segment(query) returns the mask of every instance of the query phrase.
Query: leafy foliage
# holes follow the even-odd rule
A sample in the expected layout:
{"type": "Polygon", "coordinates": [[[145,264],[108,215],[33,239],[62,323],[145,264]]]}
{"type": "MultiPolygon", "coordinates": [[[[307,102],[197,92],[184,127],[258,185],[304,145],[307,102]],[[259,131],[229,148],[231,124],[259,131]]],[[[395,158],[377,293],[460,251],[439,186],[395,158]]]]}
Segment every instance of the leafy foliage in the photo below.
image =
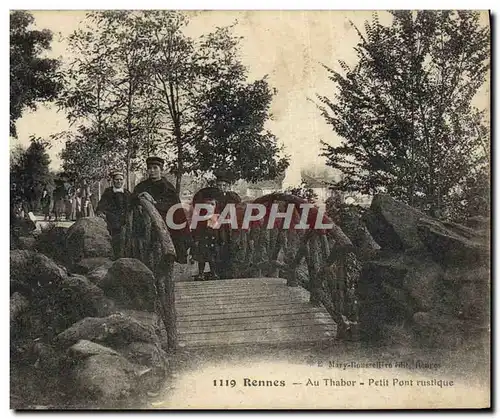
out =
{"type": "Polygon", "coordinates": [[[87,26],[77,30],[69,38],[69,44],[75,56],[67,72],[64,91],[59,101],[60,107],[67,110],[69,120],[73,123],[79,122],[78,130],[71,138],[62,154],[65,170],[74,173],[81,173],[80,178],[97,180],[106,174],[113,165],[129,173],[137,167],[139,158],[144,154],[153,153],[158,142],[158,108],[150,96],[152,90],[148,87],[144,63],[144,58],[147,53],[141,31],[129,12],[102,11],[87,14],[87,26]]]}
{"type": "MultiPolygon", "coordinates": [[[[68,71],[65,91],[59,104],[68,111],[70,120],[82,124],[72,142],[85,138],[84,147],[88,147],[88,154],[97,153],[96,162],[113,154],[125,160],[127,172],[131,170],[148,155],[158,154],[166,158],[169,168],[176,176],[176,188],[180,188],[182,175],[186,173],[205,174],[223,166],[236,178],[240,177],[253,180],[272,178],[276,172],[286,167],[286,158],[274,158],[281,151],[273,135],[263,129],[272,95],[266,80],[246,84],[247,72],[238,57],[239,39],[232,34],[232,27],[218,28],[213,32],[194,39],[186,35],[185,30],[189,23],[186,14],[173,11],[103,11],[87,14],[87,28],[76,31],[70,38],[70,43],[77,54],[68,71]],[[236,149],[243,143],[242,136],[249,136],[242,151],[236,149]],[[241,111],[248,105],[251,110],[248,115],[241,111]],[[221,133],[220,126],[225,126],[225,132],[221,133]],[[214,121],[215,114],[221,121],[214,121]]],[[[62,158],[78,158],[74,152],[67,151],[62,158]]],[[[82,147],[69,146],[76,150],[82,147]]]]}
{"type": "Polygon", "coordinates": [[[198,103],[196,115],[201,123],[194,142],[197,155],[197,170],[204,172],[223,173],[225,177],[233,181],[240,179],[251,181],[272,179],[284,172],[288,165],[288,159],[282,155],[283,149],[278,146],[276,137],[264,128],[265,123],[269,115],[269,108],[273,97],[273,93],[266,80],[262,79],[248,84],[236,81],[220,83],[206,92],[198,103]]]}
{"type": "Polygon", "coordinates": [[[489,30],[480,24],[478,13],[469,11],[394,11],[391,26],[381,26],[375,13],[371,24],[365,23],[366,37],[358,30],[360,40],[355,49],[359,60],[354,69],[341,62],[342,73],[326,67],[337,89],[333,100],[324,95],[319,96],[321,113],[344,142],[339,146],[324,145],[324,153],[330,166],[340,169],[345,175],[339,186],[342,190],[372,193],[383,190],[397,198],[434,214],[449,215],[447,196],[488,159],[481,144],[488,141],[488,131],[485,126],[483,112],[471,105],[473,97],[485,81],[489,68],[489,30]]]}
{"type": "Polygon", "coordinates": [[[308,186],[305,182],[302,182],[299,186],[287,188],[285,192],[295,196],[299,197],[308,201],[309,202],[313,203],[317,201],[318,197],[314,190],[308,186]]]}
{"type": "Polygon", "coordinates": [[[41,57],[44,52],[50,49],[50,44],[52,40],[52,33],[48,30],[35,30],[30,28],[34,22],[34,18],[30,13],[23,11],[13,11],[10,15],[10,135],[17,136],[15,123],[21,116],[23,111],[27,108],[35,110],[39,102],[55,99],[61,87],[61,83],[57,71],[59,64],[58,60],[41,57]]]}
{"type": "Polygon", "coordinates": [[[16,199],[20,198],[28,201],[31,210],[37,209],[40,198],[44,188],[52,189],[53,185],[53,175],[49,169],[50,159],[47,150],[50,146],[49,142],[37,137],[30,137],[31,144],[24,152],[20,152],[11,163],[10,171],[11,191],[15,183],[15,190],[13,190],[16,199]]]}

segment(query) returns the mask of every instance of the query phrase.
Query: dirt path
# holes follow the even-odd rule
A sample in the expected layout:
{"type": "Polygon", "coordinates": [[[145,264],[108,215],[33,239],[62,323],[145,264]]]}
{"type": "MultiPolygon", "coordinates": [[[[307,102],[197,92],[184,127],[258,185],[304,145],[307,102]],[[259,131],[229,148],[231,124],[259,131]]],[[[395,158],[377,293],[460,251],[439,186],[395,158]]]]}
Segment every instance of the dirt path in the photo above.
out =
{"type": "Polygon", "coordinates": [[[464,407],[489,404],[489,380],[488,357],[478,349],[445,352],[438,350],[431,352],[401,348],[392,350],[380,348],[363,348],[359,343],[340,343],[332,347],[269,348],[255,347],[244,347],[180,352],[173,357],[171,364],[171,377],[158,396],[150,399],[140,408],[153,409],[246,409],[265,408],[269,409],[290,408],[308,409],[321,408],[325,409],[353,407],[362,408],[386,408],[389,399],[393,407],[403,408],[442,407],[451,406],[464,407]]]}

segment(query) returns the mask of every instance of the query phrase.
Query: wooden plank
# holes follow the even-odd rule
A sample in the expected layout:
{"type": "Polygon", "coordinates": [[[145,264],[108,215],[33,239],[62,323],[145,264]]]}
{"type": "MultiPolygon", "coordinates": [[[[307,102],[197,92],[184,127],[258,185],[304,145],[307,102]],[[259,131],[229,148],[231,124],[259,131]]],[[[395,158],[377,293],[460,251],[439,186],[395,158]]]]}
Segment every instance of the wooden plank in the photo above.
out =
{"type": "Polygon", "coordinates": [[[308,298],[308,294],[294,293],[292,292],[282,291],[273,293],[265,292],[249,292],[230,294],[224,294],[202,295],[194,296],[182,295],[176,294],[176,301],[195,302],[205,301],[226,300],[232,301],[236,299],[244,300],[246,298],[268,298],[272,297],[278,299],[288,297],[292,297],[301,299],[308,298]]]}
{"type": "Polygon", "coordinates": [[[269,343],[286,342],[334,339],[336,332],[336,328],[322,329],[307,327],[301,328],[299,327],[294,329],[274,329],[253,331],[218,333],[214,333],[187,335],[181,335],[179,342],[183,342],[187,345],[198,344],[218,344],[249,343],[269,343]]]}
{"type": "Polygon", "coordinates": [[[322,325],[329,325],[336,328],[335,324],[330,318],[329,322],[327,318],[322,324],[318,319],[308,318],[298,320],[296,319],[290,319],[276,320],[272,322],[265,320],[246,322],[238,324],[230,324],[226,323],[215,325],[210,324],[192,325],[186,328],[182,327],[178,327],[178,335],[214,332],[242,331],[247,330],[258,330],[267,329],[271,324],[273,328],[277,327],[284,328],[289,327],[322,325]]]}
{"type": "Polygon", "coordinates": [[[270,346],[280,345],[284,346],[293,345],[294,349],[299,344],[323,344],[328,342],[330,345],[335,342],[335,335],[331,336],[321,336],[313,335],[315,336],[297,335],[297,336],[284,339],[279,339],[270,337],[264,341],[255,341],[251,336],[246,338],[234,339],[230,341],[207,340],[197,341],[179,341],[179,348],[192,348],[225,347],[229,346],[233,348],[237,345],[241,345],[247,347],[271,345],[270,346]]]}
{"type": "Polygon", "coordinates": [[[309,307],[311,308],[295,307],[292,309],[272,309],[264,311],[259,311],[248,313],[230,313],[210,314],[210,316],[204,315],[182,315],[178,316],[178,321],[187,320],[204,320],[215,319],[240,318],[246,318],[259,317],[263,315],[277,315],[290,314],[313,313],[320,313],[324,311],[319,308],[309,307]]]}
{"type": "Polygon", "coordinates": [[[274,294],[263,292],[250,292],[246,294],[222,294],[211,296],[204,295],[194,296],[176,295],[176,301],[187,303],[196,303],[216,301],[224,301],[228,302],[235,301],[245,301],[261,299],[273,299],[278,301],[284,298],[293,299],[300,301],[309,301],[309,293],[291,292],[285,292],[273,293],[274,294]]]}
{"type": "Polygon", "coordinates": [[[233,292],[220,292],[210,293],[188,294],[184,293],[182,294],[176,293],[176,298],[181,299],[195,299],[204,298],[208,299],[220,297],[242,297],[254,295],[267,296],[272,296],[295,295],[286,290],[261,291],[259,290],[252,291],[252,290],[236,290],[233,292]]]}
{"type": "Polygon", "coordinates": [[[206,317],[219,314],[248,314],[250,315],[258,313],[265,313],[278,310],[282,310],[285,313],[291,313],[299,311],[302,312],[311,310],[316,307],[309,304],[311,303],[296,303],[294,304],[288,304],[282,305],[278,304],[269,306],[262,306],[258,305],[251,307],[246,307],[240,306],[234,307],[230,305],[217,307],[212,308],[208,307],[203,310],[193,310],[183,311],[179,310],[179,317],[197,316],[201,315],[206,317]]]}
{"type": "Polygon", "coordinates": [[[218,290],[206,291],[201,290],[196,292],[192,292],[176,291],[176,296],[190,298],[221,296],[228,295],[228,296],[239,295],[261,294],[276,295],[288,294],[295,295],[309,295],[308,291],[302,288],[297,287],[293,288],[285,287],[275,287],[277,288],[257,289],[253,289],[239,288],[232,290],[222,289],[218,290]]]}
{"type": "Polygon", "coordinates": [[[336,327],[319,329],[308,326],[302,328],[299,326],[294,329],[281,329],[234,331],[208,333],[190,334],[180,335],[179,338],[186,343],[195,342],[226,342],[230,343],[239,341],[243,339],[249,342],[269,342],[271,339],[277,342],[284,341],[294,341],[300,336],[308,340],[313,339],[334,338],[336,334],[336,327]]]}
{"type": "Polygon", "coordinates": [[[187,329],[191,327],[200,327],[207,326],[207,327],[220,325],[247,324],[253,322],[261,322],[269,324],[270,323],[282,321],[299,321],[308,320],[322,322],[328,322],[335,323],[328,314],[323,312],[313,313],[307,313],[276,315],[268,315],[249,317],[236,317],[217,319],[212,319],[208,318],[201,320],[182,320],[178,322],[179,329],[187,329]]]}
{"type": "Polygon", "coordinates": [[[277,290],[286,290],[291,287],[285,285],[279,284],[280,285],[258,286],[246,286],[246,285],[226,287],[222,286],[216,287],[215,286],[204,288],[177,288],[176,286],[176,291],[185,294],[194,295],[202,293],[208,293],[225,292],[229,293],[241,290],[254,291],[266,291],[271,292],[277,290]]]}
{"type": "Polygon", "coordinates": [[[267,307],[278,304],[283,305],[290,305],[304,303],[308,303],[308,301],[294,299],[288,296],[278,299],[271,299],[267,298],[257,299],[226,301],[222,300],[210,301],[203,300],[195,303],[191,302],[181,302],[180,304],[176,304],[176,308],[181,311],[202,311],[206,309],[214,309],[228,306],[237,307],[252,307],[258,305],[265,307],[267,307]]]}
{"type": "Polygon", "coordinates": [[[300,307],[300,303],[294,302],[271,302],[264,304],[260,303],[250,304],[219,305],[213,306],[191,307],[178,307],[177,311],[180,316],[194,314],[201,314],[208,315],[216,313],[248,313],[260,311],[267,311],[274,308],[279,309],[292,309],[298,306],[300,307]]]}
{"type": "Polygon", "coordinates": [[[179,283],[176,283],[176,289],[187,291],[192,290],[209,290],[215,288],[233,289],[236,288],[266,288],[287,287],[286,283],[262,283],[258,282],[250,283],[245,282],[239,283],[226,284],[223,282],[213,281],[216,283],[208,284],[205,286],[180,286],[179,283]]]}
{"type": "Polygon", "coordinates": [[[288,287],[285,280],[281,278],[248,278],[216,281],[183,282],[175,284],[177,320],[180,346],[196,347],[247,344],[275,344],[305,342],[322,342],[334,339],[338,327],[322,306],[314,307],[309,302],[309,292],[302,287],[288,287]]]}
{"type": "Polygon", "coordinates": [[[286,284],[286,279],[280,278],[267,278],[263,277],[261,278],[244,278],[230,279],[220,280],[198,281],[181,281],[175,282],[176,287],[200,287],[202,288],[213,285],[219,285],[224,284],[224,286],[237,285],[246,284],[261,285],[286,284]]]}
{"type": "Polygon", "coordinates": [[[221,303],[230,304],[233,302],[242,302],[254,300],[269,299],[273,299],[276,301],[280,301],[284,299],[292,299],[299,302],[308,301],[308,296],[298,294],[284,293],[275,294],[259,293],[252,293],[254,294],[229,295],[194,297],[182,297],[180,296],[176,297],[176,302],[186,304],[209,303],[221,303]]]}
{"type": "Polygon", "coordinates": [[[300,296],[296,296],[289,294],[284,296],[256,295],[230,297],[222,296],[215,298],[208,298],[190,299],[180,298],[176,299],[176,306],[181,306],[203,305],[234,304],[248,303],[250,304],[254,302],[283,301],[308,301],[300,296]]]}

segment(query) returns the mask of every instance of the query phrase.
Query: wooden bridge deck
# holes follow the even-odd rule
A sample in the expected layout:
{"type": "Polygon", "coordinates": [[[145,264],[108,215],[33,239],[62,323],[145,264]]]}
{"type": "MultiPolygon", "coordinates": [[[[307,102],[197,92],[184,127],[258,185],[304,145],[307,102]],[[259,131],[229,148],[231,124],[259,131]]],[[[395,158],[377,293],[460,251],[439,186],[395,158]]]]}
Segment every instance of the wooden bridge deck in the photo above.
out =
{"type": "Polygon", "coordinates": [[[240,344],[277,344],[323,342],[335,339],[337,326],[323,307],[314,307],[309,302],[309,292],[300,287],[287,287],[285,279],[269,278],[251,278],[211,281],[189,282],[175,282],[178,337],[180,347],[220,346],[240,344]]]}

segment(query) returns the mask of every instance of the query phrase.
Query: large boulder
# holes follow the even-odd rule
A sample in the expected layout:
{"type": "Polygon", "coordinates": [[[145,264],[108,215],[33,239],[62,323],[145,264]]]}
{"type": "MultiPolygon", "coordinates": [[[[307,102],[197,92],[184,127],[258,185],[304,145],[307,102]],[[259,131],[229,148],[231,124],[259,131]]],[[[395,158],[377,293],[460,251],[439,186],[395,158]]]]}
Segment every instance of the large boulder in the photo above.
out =
{"type": "Polygon", "coordinates": [[[77,322],[61,333],[55,339],[55,343],[62,347],[67,347],[72,345],[83,339],[84,340],[106,343],[113,347],[122,347],[129,343],[136,342],[158,343],[158,339],[155,333],[153,326],[144,324],[136,320],[131,317],[120,313],[117,313],[110,316],[102,318],[98,318],[88,317],[77,322]]]}
{"type": "Polygon", "coordinates": [[[98,285],[102,282],[103,278],[107,275],[109,269],[113,264],[114,263],[110,260],[103,264],[98,267],[97,267],[92,270],[86,275],[89,280],[95,284],[98,285]]]}
{"type": "Polygon", "coordinates": [[[111,298],[122,308],[150,311],[154,311],[155,305],[156,293],[154,283],[154,275],[148,267],[138,259],[127,258],[123,258],[115,261],[109,269],[103,279],[99,282],[99,286],[103,289],[106,295],[111,298]]]}
{"type": "Polygon", "coordinates": [[[29,307],[29,303],[28,299],[19,293],[14,291],[10,298],[10,321],[12,325],[18,316],[22,313],[29,307]]]}
{"type": "Polygon", "coordinates": [[[47,286],[55,286],[67,278],[67,271],[52,260],[46,256],[40,253],[28,250],[14,250],[10,252],[10,271],[11,293],[17,291],[24,292],[25,295],[30,294],[37,288],[47,286]]]}
{"type": "Polygon", "coordinates": [[[86,340],[80,340],[68,349],[68,355],[72,358],[78,360],[87,358],[96,355],[119,355],[119,353],[112,349],[94,342],[86,340]]]}
{"type": "Polygon", "coordinates": [[[53,374],[59,370],[65,359],[63,354],[51,345],[38,341],[34,342],[30,349],[30,353],[31,357],[35,359],[34,367],[41,369],[49,374],[53,374]]]}
{"type": "Polygon", "coordinates": [[[381,255],[380,259],[364,263],[358,284],[358,292],[360,308],[360,321],[362,325],[362,330],[367,340],[376,340],[381,337],[381,325],[402,322],[410,323],[414,313],[418,311],[427,311],[444,304],[443,298],[444,288],[444,269],[426,252],[407,252],[398,254],[386,253],[381,255]]]}
{"type": "Polygon", "coordinates": [[[466,226],[471,228],[475,230],[483,231],[490,230],[491,228],[491,222],[490,218],[482,216],[475,216],[467,219],[465,223],[466,226]]]}
{"type": "Polygon", "coordinates": [[[438,263],[437,264],[427,252],[411,256],[407,255],[403,256],[408,270],[403,281],[403,287],[408,293],[411,298],[412,304],[416,310],[428,311],[442,303],[443,281],[444,270],[438,263]]]}
{"type": "Polygon", "coordinates": [[[139,365],[145,367],[139,379],[138,385],[141,390],[157,390],[164,382],[166,377],[168,366],[167,354],[161,348],[159,344],[155,344],[142,342],[133,342],[120,350],[120,353],[129,361],[135,365],[139,365]]]}
{"type": "Polygon", "coordinates": [[[384,249],[403,250],[422,246],[417,229],[417,224],[420,219],[424,218],[428,218],[425,214],[410,206],[400,202],[385,194],[376,194],[372,201],[370,209],[364,216],[365,222],[369,231],[377,243],[384,249]]]}
{"type": "Polygon", "coordinates": [[[73,274],[61,282],[59,289],[59,299],[64,310],[67,318],[72,320],[71,324],[85,317],[104,317],[114,313],[115,309],[113,301],[105,297],[103,290],[94,284],[85,277],[80,275],[73,274]]]}
{"type": "Polygon", "coordinates": [[[66,245],[66,236],[69,228],[64,227],[57,227],[52,225],[48,228],[43,230],[40,235],[37,236],[37,249],[39,252],[44,254],[56,261],[60,263],[66,264],[69,258],[66,245]]]}
{"type": "Polygon", "coordinates": [[[421,240],[433,255],[436,260],[445,265],[475,265],[489,262],[489,240],[472,229],[459,225],[451,223],[442,223],[434,220],[426,219],[421,219],[418,223],[418,233],[421,240]]]}
{"type": "Polygon", "coordinates": [[[463,319],[473,320],[480,324],[485,324],[489,323],[490,315],[490,293],[491,295],[490,282],[491,272],[489,266],[479,266],[477,267],[472,266],[468,267],[453,267],[448,269],[445,273],[445,281],[453,291],[453,298],[449,300],[453,309],[452,313],[456,316],[463,319]]]}
{"type": "Polygon", "coordinates": [[[421,343],[426,347],[453,348],[459,347],[463,345],[467,335],[473,332],[468,330],[467,323],[450,315],[440,313],[439,310],[434,309],[427,312],[418,312],[414,314],[413,319],[415,327],[415,331],[421,343]]]}
{"type": "Polygon", "coordinates": [[[81,260],[87,258],[102,257],[113,258],[113,252],[111,242],[111,238],[107,228],[106,222],[100,217],[88,217],[77,220],[69,229],[66,238],[66,247],[70,265],[73,266],[81,260]]]}
{"type": "Polygon", "coordinates": [[[161,369],[165,369],[167,366],[167,355],[163,349],[157,344],[142,342],[133,342],[120,349],[120,353],[126,357],[131,362],[141,365],[161,369]]]}
{"type": "Polygon", "coordinates": [[[17,245],[18,249],[27,250],[36,250],[37,246],[37,241],[35,237],[29,236],[22,236],[24,237],[19,237],[17,240],[17,245]]]}
{"type": "Polygon", "coordinates": [[[93,258],[88,258],[80,260],[75,266],[74,269],[75,273],[85,275],[89,273],[94,271],[100,267],[105,266],[111,266],[111,259],[104,257],[95,257],[93,258]]]}
{"type": "Polygon", "coordinates": [[[364,264],[359,278],[358,287],[359,306],[362,308],[359,311],[359,318],[361,326],[361,334],[363,339],[367,341],[377,341],[383,338],[383,325],[389,324],[406,320],[413,307],[410,306],[411,300],[403,290],[403,284],[408,268],[396,258],[392,257],[381,260],[371,261],[364,264]]]}
{"type": "Polygon", "coordinates": [[[86,358],[77,364],[73,371],[73,375],[76,387],[82,395],[89,396],[95,400],[106,403],[129,397],[131,393],[135,389],[137,376],[139,372],[137,368],[123,357],[112,354],[103,354],[105,353],[91,356],[86,358]]]}
{"type": "Polygon", "coordinates": [[[357,250],[357,254],[365,259],[374,256],[380,248],[368,230],[363,220],[363,210],[361,207],[353,206],[342,206],[339,212],[339,226],[351,241],[353,245],[357,250]]]}

